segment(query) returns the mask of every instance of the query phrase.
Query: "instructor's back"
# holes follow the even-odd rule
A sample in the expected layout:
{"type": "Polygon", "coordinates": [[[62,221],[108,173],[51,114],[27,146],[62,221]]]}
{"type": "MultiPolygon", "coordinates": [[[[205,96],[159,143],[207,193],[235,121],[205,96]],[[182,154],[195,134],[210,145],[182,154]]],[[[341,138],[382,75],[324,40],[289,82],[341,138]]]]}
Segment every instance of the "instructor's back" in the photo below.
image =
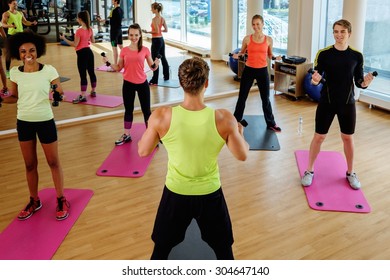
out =
{"type": "Polygon", "coordinates": [[[197,221],[204,241],[208,243],[215,253],[218,259],[234,259],[232,250],[233,234],[231,222],[228,210],[221,186],[219,170],[217,159],[222,147],[226,144],[230,151],[237,159],[242,161],[246,160],[249,148],[243,136],[243,128],[229,111],[222,109],[215,110],[206,106],[204,102],[204,94],[208,85],[209,67],[203,59],[194,57],[186,60],[179,66],[179,80],[184,92],[184,101],[176,107],[161,107],[155,110],[150,117],[146,131],[138,144],[138,149],[140,156],[147,156],[152,152],[161,139],[168,153],[168,170],[164,190],[158,210],[152,235],[155,246],[151,259],[167,259],[172,248],[184,240],[186,230],[193,218],[197,221]]]}

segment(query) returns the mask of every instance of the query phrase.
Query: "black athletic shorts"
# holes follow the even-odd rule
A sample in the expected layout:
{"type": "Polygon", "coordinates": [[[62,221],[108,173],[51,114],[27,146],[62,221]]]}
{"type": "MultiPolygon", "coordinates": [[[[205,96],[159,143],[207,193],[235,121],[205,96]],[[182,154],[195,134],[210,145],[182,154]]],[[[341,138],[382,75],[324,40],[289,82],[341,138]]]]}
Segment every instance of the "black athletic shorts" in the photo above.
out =
{"type": "Polygon", "coordinates": [[[18,140],[22,142],[27,141],[35,140],[37,134],[39,139],[42,144],[49,144],[57,141],[57,131],[54,119],[46,121],[34,122],[23,121],[21,120],[17,120],[17,124],[18,140]]]}
{"type": "Polygon", "coordinates": [[[338,120],[340,128],[340,131],[344,134],[350,135],[354,134],[355,130],[356,122],[356,108],[355,104],[333,104],[323,103],[319,102],[316,112],[315,125],[315,132],[319,134],[327,134],[332,123],[335,115],[337,115],[338,120]]]}
{"type": "Polygon", "coordinates": [[[117,47],[117,45],[123,45],[122,30],[118,30],[114,32],[112,32],[111,31],[110,36],[111,46],[113,47],[117,47]]]}
{"type": "Polygon", "coordinates": [[[226,202],[221,188],[211,194],[205,195],[181,195],[170,191],[165,185],[156,218],[152,235],[152,239],[156,244],[172,248],[184,240],[186,230],[193,218],[196,220],[200,229],[202,239],[209,244],[212,248],[217,247],[230,247],[234,242],[233,237],[232,226],[226,202]]]}

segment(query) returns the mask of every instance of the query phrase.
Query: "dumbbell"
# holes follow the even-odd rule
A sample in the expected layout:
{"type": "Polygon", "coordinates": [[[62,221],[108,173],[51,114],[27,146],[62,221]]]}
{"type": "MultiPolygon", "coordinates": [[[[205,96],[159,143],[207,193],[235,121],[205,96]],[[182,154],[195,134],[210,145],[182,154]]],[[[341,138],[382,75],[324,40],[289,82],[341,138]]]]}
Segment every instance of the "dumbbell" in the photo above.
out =
{"type": "MultiPolygon", "coordinates": [[[[316,72],[312,69],[314,68],[310,68],[308,71],[308,73],[313,74],[316,72]]],[[[326,84],[326,79],[325,78],[321,78],[320,83],[324,84],[325,82],[326,84]]]]}
{"type": "Polygon", "coordinates": [[[372,72],[372,74],[374,77],[378,76],[378,72],[377,71],[373,71],[375,72],[372,72]]]}
{"type": "MultiPolygon", "coordinates": [[[[111,64],[110,62],[106,61],[106,63],[105,63],[108,68],[111,64]]],[[[101,55],[102,57],[106,57],[106,53],[104,52],[102,52],[101,55]]]]}
{"type": "Polygon", "coordinates": [[[243,118],[240,122],[242,126],[247,127],[248,125],[247,121],[244,119],[243,118]]]}
{"type": "Polygon", "coordinates": [[[53,99],[52,106],[55,107],[59,106],[59,102],[64,100],[63,99],[63,98],[58,91],[56,91],[57,86],[58,85],[55,84],[51,85],[51,86],[53,93],[53,99]]]}

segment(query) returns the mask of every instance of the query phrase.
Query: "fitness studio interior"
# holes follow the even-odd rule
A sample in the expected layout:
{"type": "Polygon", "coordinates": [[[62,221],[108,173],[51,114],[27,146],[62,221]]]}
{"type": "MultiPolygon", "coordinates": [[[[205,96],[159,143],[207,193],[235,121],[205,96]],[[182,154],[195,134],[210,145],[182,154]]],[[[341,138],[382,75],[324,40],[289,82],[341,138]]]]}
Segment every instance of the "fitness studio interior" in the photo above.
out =
{"type": "MultiPolygon", "coordinates": [[[[171,0],[159,0],[163,7],[162,16],[168,25],[168,32],[163,33],[172,82],[178,81],[178,67],[186,59],[195,56],[202,57],[210,67],[209,85],[205,93],[205,105],[214,108],[225,108],[233,114],[239,93],[243,61],[233,60],[228,54],[239,50],[246,35],[253,33],[251,21],[254,14],[264,15],[264,34],[273,38],[273,55],[286,58],[296,56],[306,58],[303,64],[290,64],[280,60],[269,60],[270,99],[276,122],[282,129],[281,133],[272,133],[280,147],[274,150],[250,150],[246,161],[237,161],[225,146],[218,157],[221,184],[229,210],[234,235],[233,252],[236,260],[390,260],[390,242],[390,191],[388,179],[390,147],[390,38],[387,34],[390,20],[390,1],[386,0],[171,0]],[[354,193],[362,194],[366,204],[354,203],[355,211],[315,209],[309,204],[297,164],[296,151],[308,151],[314,134],[318,93],[303,85],[318,51],[334,43],[332,28],[334,22],[342,18],[350,20],[353,29],[348,44],[364,55],[364,72],[378,73],[367,89],[355,88],[356,116],[354,168],[363,187],[354,193]]],[[[26,169],[16,131],[17,104],[3,102],[0,108],[0,240],[12,225],[15,230],[10,235],[8,250],[19,247],[19,240],[11,239],[15,234],[30,229],[23,236],[43,247],[54,247],[46,259],[59,260],[149,260],[154,246],[151,236],[166,177],[168,156],[163,143],[158,146],[144,173],[133,172],[132,176],[108,175],[102,165],[116,146],[114,142],[123,132],[122,73],[96,70],[105,64],[101,53],[105,53],[109,61],[113,60],[108,21],[112,5],[111,0],[18,0],[18,6],[27,19],[39,24],[29,27],[46,38],[48,50],[38,61],[54,66],[61,77],[65,100],[52,108],[57,127],[59,156],[64,176],[64,187],[71,205],[69,220],[55,221],[55,207],[43,202],[43,208],[26,221],[17,221],[18,214],[26,204],[29,195],[26,178],[26,169]],[[75,49],[61,42],[60,33],[71,39],[78,27],[77,12],[88,10],[96,42],[91,44],[97,80],[97,96],[120,100],[117,105],[71,104],[71,93],[81,90],[75,49]],[[54,222],[40,233],[32,223],[47,212],[54,222]],[[39,244],[40,236],[46,236],[43,245],[39,244]]],[[[153,16],[151,9],[152,0],[121,0],[123,42],[124,48],[130,44],[127,35],[128,26],[137,22],[143,29],[150,30],[153,16]]],[[[152,111],[159,107],[179,105],[183,98],[182,87],[150,86],[152,111]]],[[[53,179],[42,147],[38,140],[37,153],[40,192],[53,189],[53,179]]],[[[340,153],[344,161],[344,149],[336,117],[320,150],[340,153]]],[[[258,86],[253,84],[246,103],[245,116],[263,115],[258,86]]],[[[193,247],[207,247],[200,238],[188,240],[190,248],[171,257],[178,259],[208,259],[209,255],[190,256],[193,247]]],[[[137,97],[135,101],[134,123],[143,123],[143,114],[137,97]]],[[[338,165],[330,160],[330,168],[322,171],[325,178],[337,170],[338,165]]],[[[151,34],[143,33],[143,45],[151,49],[151,34]]],[[[8,10],[7,1],[2,0],[2,13],[8,10]]],[[[11,60],[11,68],[22,63],[17,60],[11,60]]],[[[200,235],[195,224],[194,232],[186,234],[200,235]]],[[[14,259],[35,259],[20,255],[14,259]]],[[[153,74],[150,70],[146,74],[149,81],[153,74]]],[[[5,48],[1,61],[5,67],[5,48]]]]}

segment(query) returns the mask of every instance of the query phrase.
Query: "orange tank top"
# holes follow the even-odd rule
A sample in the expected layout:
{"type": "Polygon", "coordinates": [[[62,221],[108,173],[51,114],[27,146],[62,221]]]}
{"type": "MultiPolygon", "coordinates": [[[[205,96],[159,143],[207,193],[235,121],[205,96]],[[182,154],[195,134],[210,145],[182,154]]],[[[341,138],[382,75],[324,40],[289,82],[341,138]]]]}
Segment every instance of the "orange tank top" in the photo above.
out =
{"type": "Polygon", "coordinates": [[[164,22],[164,18],[161,17],[161,19],[158,25],[157,26],[158,30],[154,30],[154,25],[152,22],[151,27],[153,32],[152,34],[152,38],[158,38],[162,37],[162,32],[161,30],[164,22]],[[153,33],[155,32],[157,31],[157,33],[153,33]]]}
{"type": "Polygon", "coordinates": [[[264,41],[261,43],[254,42],[251,34],[250,39],[250,41],[247,47],[248,57],[246,63],[247,66],[254,68],[262,68],[267,66],[267,57],[268,49],[267,36],[265,36],[264,41]]]}

